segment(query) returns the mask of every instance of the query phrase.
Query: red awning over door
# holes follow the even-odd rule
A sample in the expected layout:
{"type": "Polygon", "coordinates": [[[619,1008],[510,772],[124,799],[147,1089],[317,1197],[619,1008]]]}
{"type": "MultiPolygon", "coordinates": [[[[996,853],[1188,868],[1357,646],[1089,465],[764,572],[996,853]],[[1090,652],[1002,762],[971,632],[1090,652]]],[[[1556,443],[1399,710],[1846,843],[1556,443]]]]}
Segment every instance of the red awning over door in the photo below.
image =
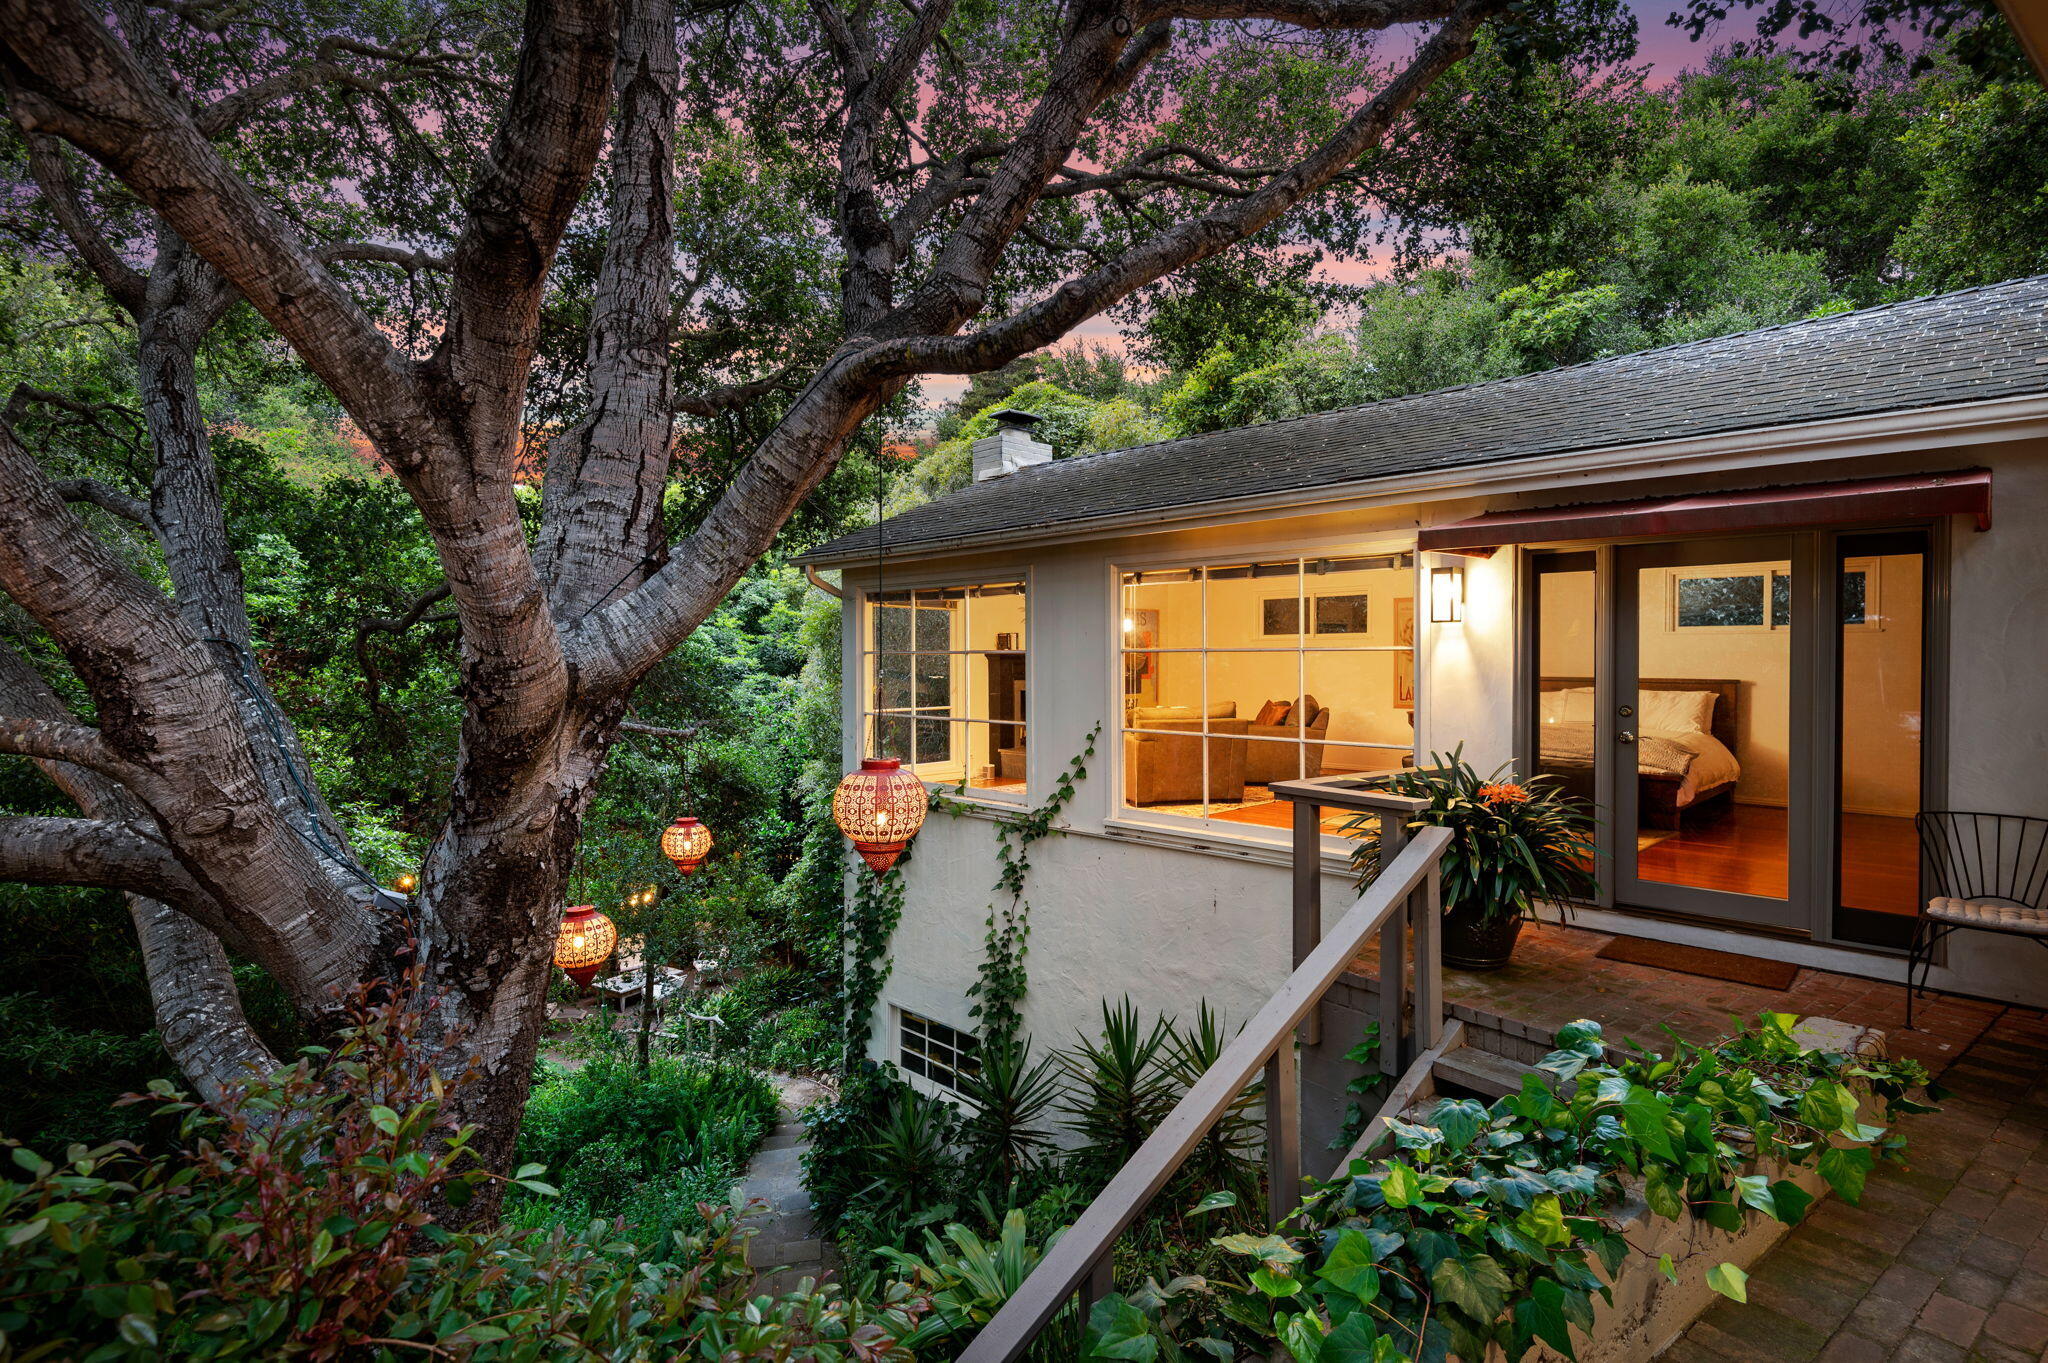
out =
{"type": "Polygon", "coordinates": [[[1979,531],[1990,528],[1991,471],[1974,469],[1947,473],[1713,493],[1561,507],[1493,512],[1420,531],[1419,550],[1484,555],[1504,545],[1568,541],[1650,539],[1757,531],[1811,529],[1963,514],[1973,516],[1979,531]]]}

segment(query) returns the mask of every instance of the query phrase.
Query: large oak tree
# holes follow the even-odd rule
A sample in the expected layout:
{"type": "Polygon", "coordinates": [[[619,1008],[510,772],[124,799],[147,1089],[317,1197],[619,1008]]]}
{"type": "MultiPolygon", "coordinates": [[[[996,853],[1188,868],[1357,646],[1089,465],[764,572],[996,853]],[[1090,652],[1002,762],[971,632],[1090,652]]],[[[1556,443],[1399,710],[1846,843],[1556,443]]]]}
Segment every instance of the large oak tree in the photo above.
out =
{"type": "Polygon", "coordinates": [[[509,1157],[536,1048],[565,881],[592,791],[639,682],[703,621],[841,458],[858,429],[920,375],[981,373],[1041,347],[1180,270],[1233,250],[1283,247],[1287,215],[1342,243],[1371,222],[1370,157],[1489,23],[1514,50],[1623,51],[1631,30],[1612,0],[1086,0],[1007,6],[951,0],[813,0],[791,7],[723,0],[531,0],[501,90],[488,79],[489,24],[470,47],[449,41],[430,8],[404,41],[337,26],[324,37],[268,24],[263,5],[147,0],[0,0],[0,78],[49,214],[77,259],[134,322],[152,473],[148,503],[88,479],[57,479],[0,423],[0,585],[56,647],[90,703],[77,712],[21,657],[0,650],[0,750],[39,761],[78,803],[81,817],[0,820],[0,878],[128,891],[168,1044],[193,1081],[213,1092],[270,1058],[239,1012],[224,947],[260,963],[313,1023],[331,1017],[340,991],[400,974],[414,943],[448,1064],[482,1070],[464,1100],[492,1159],[509,1157]],[[411,497],[436,549],[460,632],[461,738],[447,810],[409,905],[379,895],[361,872],[257,666],[191,363],[199,336],[244,299],[328,387],[411,497]],[[710,202],[680,146],[726,134],[809,187],[836,284],[805,344],[692,349],[685,320],[705,287],[699,227],[675,209],[710,202]],[[550,423],[538,532],[522,523],[514,476],[533,429],[530,395],[559,249],[584,217],[602,230],[571,419],[550,423]],[[449,148],[460,211],[368,223],[332,204],[371,203],[376,160],[426,128],[449,148]],[[744,447],[688,527],[664,520],[683,422],[735,415],[744,447]],[[357,139],[322,208],[258,173],[280,129],[357,139]],[[349,261],[434,274],[438,307],[404,326],[349,261]],[[169,594],[146,581],[80,514],[86,504],[137,523],[160,548],[169,594]],[[394,92],[467,79],[472,98],[426,116],[394,92]],[[242,54],[198,82],[172,58],[217,40],[242,54]],[[319,100],[336,89],[378,113],[346,130],[319,100]],[[463,147],[461,109],[482,106],[496,124],[463,147]]]}

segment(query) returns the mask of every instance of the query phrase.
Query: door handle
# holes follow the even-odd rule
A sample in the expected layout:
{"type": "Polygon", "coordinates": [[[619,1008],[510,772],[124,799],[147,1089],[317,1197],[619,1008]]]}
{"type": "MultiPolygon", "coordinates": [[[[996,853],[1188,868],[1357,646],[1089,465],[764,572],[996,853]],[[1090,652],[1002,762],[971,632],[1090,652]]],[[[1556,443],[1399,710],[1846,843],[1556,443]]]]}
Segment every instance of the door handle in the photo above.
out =
{"type": "Polygon", "coordinates": [[[1619,743],[1624,744],[1633,744],[1636,740],[1636,736],[1633,732],[1624,730],[1617,733],[1616,738],[1619,743]]]}

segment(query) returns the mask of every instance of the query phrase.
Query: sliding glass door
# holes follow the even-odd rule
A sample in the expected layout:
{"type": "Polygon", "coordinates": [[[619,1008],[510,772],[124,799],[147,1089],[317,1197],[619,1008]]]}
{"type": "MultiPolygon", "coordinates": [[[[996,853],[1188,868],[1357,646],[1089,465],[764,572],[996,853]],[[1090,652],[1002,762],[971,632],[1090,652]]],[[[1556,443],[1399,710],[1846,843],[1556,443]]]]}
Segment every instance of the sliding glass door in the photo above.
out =
{"type": "Polygon", "coordinates": [[[1927,798],[1928,647],[1931,634],[1930,531],[1820,532],[1534,551],[1527,557],[1529,769],[1551,777],[1599,807],[1603,901],[1616,907],[1875,947],[1903,946],[1922,890],[1913,818],[1927,798]]]}
{"type": "Polygon", "coordinates": [[[1615,553],[1614,703],[1605,755],[1612,765],[1616,900],[1640,907],[1782,930],[1805,929],[1805,907],[1793,903],[1794,869],[1808,864],[1805,794],[1809,782],[1807,746],[1794,734],[1795,699],[1808,685],[1802,615],[1791,608],[1794,583],[1806,577],[1810,545],[1787,537],[1622,546],[1615,553]]]}

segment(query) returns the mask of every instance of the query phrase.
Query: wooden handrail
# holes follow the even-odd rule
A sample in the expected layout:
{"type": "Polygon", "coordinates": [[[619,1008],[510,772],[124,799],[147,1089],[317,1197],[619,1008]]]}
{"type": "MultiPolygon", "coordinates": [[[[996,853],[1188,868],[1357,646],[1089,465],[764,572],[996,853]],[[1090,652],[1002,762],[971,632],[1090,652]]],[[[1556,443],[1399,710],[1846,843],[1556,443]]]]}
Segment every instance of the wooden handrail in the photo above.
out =
{"type": "MultiPolygon", "coordinates": [[[[1276,1061],[1283,1054],[1292,1061],[1293,1034],[1376,933],[1399,934],[1419,891],[1429,889],[1427,902],[1434,903],[1440,857],[1452,838],[1448,829],[1432,826],[1414,832],[1397,854],[1383,860],[1381,872],[1187,1093],[960,1355],[960,1363],[1008,1363],[1022,1356],[1048,1322],[1091,1277],[1101,1278],[1116,1240],[1172,1178],[1183,1161],[1260,1070],[1271,1063],[1291,1081],[1295,1067],[1276,1061]]],[[[1299,1168],[1298,1101],[1285,1101],[1297,1092],[1290,1081],[1284,1096],[1268,1083],[1268,1146],[1288,1148],[1288,1159],[1275,1166],[1299,1168]]],[[[1273,1194],[1291,1211],[1298,1202],[1298,1178],[1273,1194]]],[[[1418,949],[1417,972],[1437,969],[1418,949]]],[[[1412,801],[1381,807],[1399,812],[1412,801]]],[[[1417,990],[1418,1012],[1425,991],[1417,990]]]]}

